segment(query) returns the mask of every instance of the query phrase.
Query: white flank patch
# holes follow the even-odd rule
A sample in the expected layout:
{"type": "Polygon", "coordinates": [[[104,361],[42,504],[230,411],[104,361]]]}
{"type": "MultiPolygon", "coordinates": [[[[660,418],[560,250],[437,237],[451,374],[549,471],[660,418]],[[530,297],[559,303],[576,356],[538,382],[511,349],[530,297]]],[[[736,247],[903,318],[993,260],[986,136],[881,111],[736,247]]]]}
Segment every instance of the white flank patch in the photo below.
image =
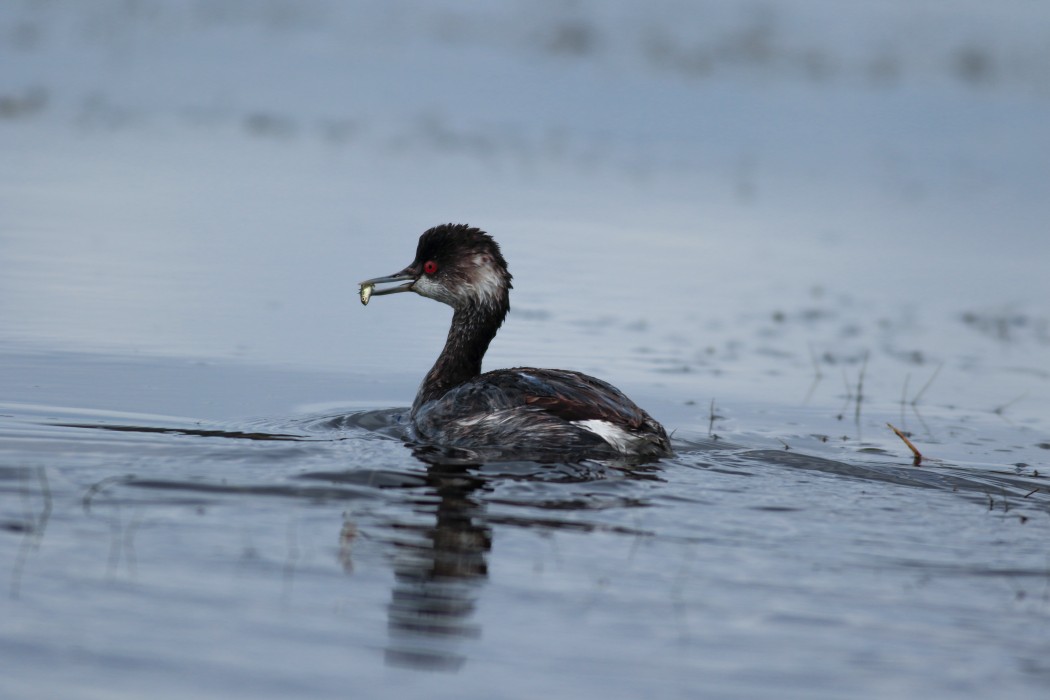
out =
{"type": "Polygon", "coordinates": [[[504,409],[496,412],[475,415],[455,420],[454,423],[459,426],[467,428],[485,424],[498,424],[504,422],[518,413],[515,409],[504,409]]]}
{"type": "Polygon", "coordinates": [[[591,419],[580,421],[573,421],[573,424],[590,431],[594,433],[621,452],[627,453],[632,451],[632,447],[643,439],[608,421],[597,419],[591,419]]]}

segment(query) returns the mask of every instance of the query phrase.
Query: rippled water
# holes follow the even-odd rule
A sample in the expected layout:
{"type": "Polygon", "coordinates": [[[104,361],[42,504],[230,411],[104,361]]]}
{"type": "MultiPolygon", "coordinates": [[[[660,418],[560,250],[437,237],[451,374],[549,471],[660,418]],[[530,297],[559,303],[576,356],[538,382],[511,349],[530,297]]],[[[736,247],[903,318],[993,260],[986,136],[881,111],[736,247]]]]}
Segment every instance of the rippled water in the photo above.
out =
{"type": "MultiPolygon", "coordinates": [[[[199,693],[233,696],[372,694],[393,687],[406,694],[486,696],[494,686],[520,698],[545,693],[631,697],[646,691],[674,696],[763,694],[778,686],[800,695],[980,692],[994,683],[1011,694],[1033,694],[1046,677],[1050,560],[1045,546],[1050,501],[1045,478],[1029,468],[943,463],[915,468],[902,455],[851,446],[848,456],[758,447],[759,437],[712,438],[700,431],[678,430],[676,458],[632,469],[597,464],[455,463],[402,444],[398,409],[324,412],[247,421],[218,421],[12,403],[2,406],[3,553],[9,572],[4,607],[5,688],[14,697],[150,692],[173,697],[199,693]]],[[[256,371],[239,396],[251,399],[281,373],[256,371]]],[[[159,363],[138,369],[142,380],[193,372],[159,363]]],[[[67,369],[79,358],[36,359],[40,380],[54,361],[67,369]]],[[[165,385],[172,395],[204,393],[190,383],[165,385]]],[[[664,419],[685,421],[680,409],[664,419]]]]}
{"type": "Polygon", "coordinates": [[[0,15],[0,86],[0,626],[0,695],[6,698],[179,697],[1042,697],[1050,677],[1050,336],[1046,181],[1050,157],[1043,12],[1019,2],[1000,13],[974,3],[965,17],[930,1],[830,13],[821,1],[768,5],[582,3],[479,11],[451,3],[367,12],[337,3],[8,3],[0,15]],[[405,442],[401,416],[444,339],[448,310],[409,294],[358,304],[356,281],[403,268],[422,229],[451,218],[488,228],[501,243],[516,279],[511,312],[485,363],[575,368],[614,382],[672,431],[677,457],[643,465],[485,461],[405,442]],[[902,429],[925,455],[920,465],[886,423],[902,429]]]}

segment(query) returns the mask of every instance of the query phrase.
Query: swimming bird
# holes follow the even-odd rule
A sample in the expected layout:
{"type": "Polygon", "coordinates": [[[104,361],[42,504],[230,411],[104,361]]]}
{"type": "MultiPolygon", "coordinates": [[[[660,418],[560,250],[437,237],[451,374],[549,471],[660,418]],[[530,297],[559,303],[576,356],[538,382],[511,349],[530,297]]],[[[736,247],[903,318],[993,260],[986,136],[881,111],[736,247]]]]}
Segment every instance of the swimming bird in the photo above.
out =
{"type": "Polygon", "coordinates": [[[464,224],[443,224],[425,231],[419,239],[413,263],[398,273],[361,282],[361,299],[366,305],[371,297],[411,291],[451,306],[454,312],[445,346],[421,384],[410,411],[412,437],[425,444],[467,448],[497,448],[511,455],[533,454],[562,455],[567,457],[649,459],[673,454],[667,433],[658,422],[609,383],[576,371],[522,367],[481,372],[483,357],[510,309],[509,294],[513,279],[497,242],[484,231],[464,224]],[[377,286],[400,282],[397,286],[377,286]]]}

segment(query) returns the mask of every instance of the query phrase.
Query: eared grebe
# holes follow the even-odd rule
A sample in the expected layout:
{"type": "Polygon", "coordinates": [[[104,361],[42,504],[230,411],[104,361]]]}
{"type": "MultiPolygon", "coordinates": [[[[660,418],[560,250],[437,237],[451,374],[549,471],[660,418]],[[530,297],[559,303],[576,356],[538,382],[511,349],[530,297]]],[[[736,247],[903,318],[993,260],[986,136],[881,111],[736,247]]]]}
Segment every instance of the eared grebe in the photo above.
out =
{"type": "Polygon", "coordinates": [[[574,371],[527,368],[502,369],[481,374],[483,356],[508,312],[512,276],[496,242],[484,231],[464,225],[446,224],[429,229],[420,237],[413,263],[399,273],[361,282],[361,299],[366,305],[370,297],[410,291],[443,302],[455,310],[445,347],[420,386],[411,410],[411,425],[416,439],[432,445],[472,448],[500,448],[519,453],[595,457],[653,458],[673,454],[664,428],[616,388],[596,378],[574,371]],[[374,288],[381,283],[406,282],[394,287],[374,288]]]}

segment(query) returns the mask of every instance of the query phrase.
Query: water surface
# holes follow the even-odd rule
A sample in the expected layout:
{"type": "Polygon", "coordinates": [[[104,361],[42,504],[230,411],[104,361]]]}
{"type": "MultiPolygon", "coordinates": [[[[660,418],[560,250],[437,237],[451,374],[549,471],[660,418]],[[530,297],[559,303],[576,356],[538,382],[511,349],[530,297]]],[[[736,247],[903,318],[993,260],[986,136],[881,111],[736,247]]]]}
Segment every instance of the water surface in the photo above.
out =
{"type": "Polygon", "coordinates": [[[582,3],[476,11],[451,2],[362,12],[332,2],[9,4],[1,12],[0,83],[0,585],[0,693],[6,697],[603,697],[1042,697],[1050,677],[1050,340],[1047,215],[1050,145],[1045,12],[1024,2],[950,12],[933,1],[844,10],[803,0],[784,5],[582,3]],[[500,241],[515,277],[511,312],[485,363],[575,368],[614,382],[673,431],[677,457],[646,464],[469,462],[404,442],[402,414],[443,341],[450,311],[410,294],[358,304],[356,281],[402,269],[423,229],[451,219],[485,227],[500,241]],[[902,428],[925,455],[920,467],[886,423],[902,428]]]}

